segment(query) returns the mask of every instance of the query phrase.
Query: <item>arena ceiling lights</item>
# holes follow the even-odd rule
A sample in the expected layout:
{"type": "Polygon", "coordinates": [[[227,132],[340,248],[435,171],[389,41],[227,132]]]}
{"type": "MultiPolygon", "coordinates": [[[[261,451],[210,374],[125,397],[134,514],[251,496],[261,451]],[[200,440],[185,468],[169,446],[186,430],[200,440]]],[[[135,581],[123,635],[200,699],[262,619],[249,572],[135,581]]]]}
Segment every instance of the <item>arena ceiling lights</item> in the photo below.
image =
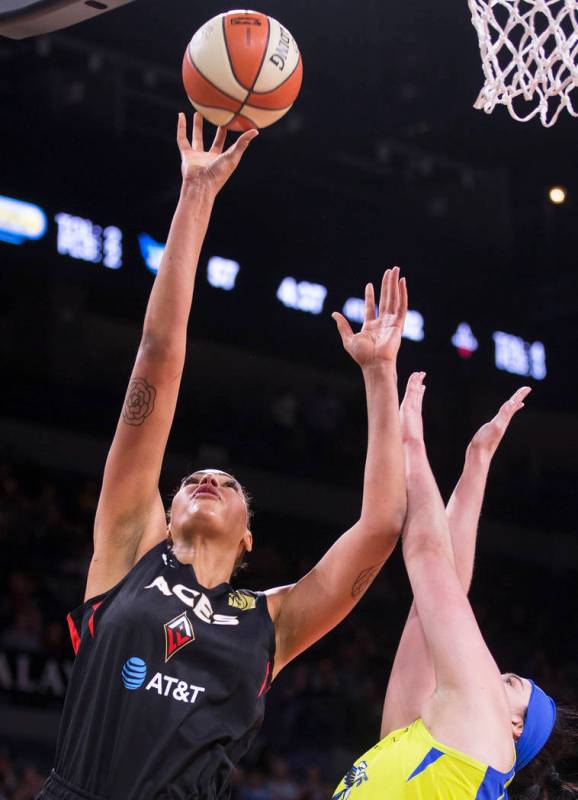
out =
{"type": "Polygon", "coordinates": [[[1,0],[0,5],[0,35],[12,39],[23,39],[48,33],[68,27],[115,9],[134,0],[1,0]]]}

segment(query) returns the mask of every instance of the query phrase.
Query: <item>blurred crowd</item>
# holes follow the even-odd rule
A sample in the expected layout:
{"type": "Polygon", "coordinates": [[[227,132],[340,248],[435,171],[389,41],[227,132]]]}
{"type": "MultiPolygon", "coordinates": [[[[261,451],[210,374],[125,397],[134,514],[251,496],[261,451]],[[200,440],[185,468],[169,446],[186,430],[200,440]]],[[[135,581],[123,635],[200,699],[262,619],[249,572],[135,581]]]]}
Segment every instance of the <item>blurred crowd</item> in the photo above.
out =
{"type": "MultiPolygon", "coordinates": [[[[331,797],[333,787],[322,780],[319,769],[314,766],[299,770],[292,770],[287,760],[279,756],[271,757],[265,769],[236,770],[232,800],[326,800],[331,797]]],[[[0,800],[34,800],[41,788],[46,776],[25,759],[12,759],[5,753],[0,753],[0,800]]]]}
{"type": "MultiPolygon", "coordinates": [[[[352,760],[377,740],[386,681],[411,598],[400,558],[396,553],[353,614],[334,631],[282,672],[269,694],[265,725],[235,777],[235,800],[325,800],[352,760]]],[[[8,462],[0,464],[0,645],[0,708],[13,704],[57,709],[62,701],[67,665],[73,658],[65,620],[67,612],[82,602],[83,586],[91,550],[91,529],[99,492],[98,481],[8,462]],[[15,655],[30,659],[26,685],[7,678],[15,655]]],[[[578,665],[567,629],[568,619],[576,614],[575,574],[570,570],[554,573],[519,559],[495,562],[485,557],[478,560],[472,600],[480,625],[502,668],[534,676],[558,698],[577,702],[578,665]]],[[[312,530],[295,542],[296,521],[289,517],[258,513],[255,520],[257,546],[247,569],[235,582],[248,588],[265,588],[295,580],[311,566],[337,531],[312,530]]],[[[0,800],[28,800],[34,797],[50,765],[51,754],[30,752],[15,733],[14,740],[0,742],[0,800]]]]}
{"type": "Polygon", "coordinates": [[[7,752],[0,753],[0,800],[33,800],[42,786],[45,777],[36,767],[25,760],[21,763],[13,762],[7,752]]]}

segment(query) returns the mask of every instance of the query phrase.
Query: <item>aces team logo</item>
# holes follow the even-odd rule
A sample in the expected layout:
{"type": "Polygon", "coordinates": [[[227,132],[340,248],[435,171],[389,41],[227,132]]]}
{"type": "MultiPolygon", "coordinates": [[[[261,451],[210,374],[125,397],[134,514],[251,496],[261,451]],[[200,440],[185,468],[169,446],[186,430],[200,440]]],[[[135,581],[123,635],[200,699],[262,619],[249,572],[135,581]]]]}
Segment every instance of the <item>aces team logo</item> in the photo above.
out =
{"type": "Polygon", "coordinates": [[[184,612],[168,622],[164,624],[165,640],[165,664],[176,653],[190,643],[195,640],[195,636],[192,624],[188,618],[186,612],[184,612]]]}

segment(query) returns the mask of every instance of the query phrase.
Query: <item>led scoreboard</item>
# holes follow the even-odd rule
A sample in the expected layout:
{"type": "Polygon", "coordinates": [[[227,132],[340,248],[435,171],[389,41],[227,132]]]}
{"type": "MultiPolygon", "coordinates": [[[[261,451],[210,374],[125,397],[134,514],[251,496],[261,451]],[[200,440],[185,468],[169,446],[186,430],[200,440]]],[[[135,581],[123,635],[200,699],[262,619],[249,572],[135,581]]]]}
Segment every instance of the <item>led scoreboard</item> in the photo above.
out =
{"type": "MultiPolygon", "coordinates": [[[[43,241],[45,248],[55,256],[79,261],[117,271],[126,268],[127,260],[125,252],[128,245],[131,254],[139,253],[138,268],[146,279],[147,273],[156,274],[161,265],[165,245],[146,232],[130,233],[107,220],[95,220],[61,210],[51,213],[28,200],[0,195],[0,268],[6,248],[25,248],[32,242],[43,241]]],[[[331,294],[332,308],[340,307],[344,315],[353,323],[363,323],[364,301],[361,297],[338,297],[337,287],[329,287],[300,276],[285,275],[279,279],[276,291],[271,297],[271,303],[278,303],[290,310],[306,315],[319,315],[326,309],[327,299],[331,294]]],[[[516,333],[497,330],[492,333],[493,366],[498,370],[543,381],[547,375],[547,354],[544,342],[527,340],[516,333]]],[[[212,254],[203,266],[207,285],[218,291],[234,292],[243,265],[237,260],[212,254]]],[[[462,360],[472,359],[481,345],[471,322],[461,321],[448,337],[447,346],[453,348],[462,360]]],[[[407,315],[403,337],[417,343],[427,341],[427,321],[420,310],[410,309],[407,315]]]]}

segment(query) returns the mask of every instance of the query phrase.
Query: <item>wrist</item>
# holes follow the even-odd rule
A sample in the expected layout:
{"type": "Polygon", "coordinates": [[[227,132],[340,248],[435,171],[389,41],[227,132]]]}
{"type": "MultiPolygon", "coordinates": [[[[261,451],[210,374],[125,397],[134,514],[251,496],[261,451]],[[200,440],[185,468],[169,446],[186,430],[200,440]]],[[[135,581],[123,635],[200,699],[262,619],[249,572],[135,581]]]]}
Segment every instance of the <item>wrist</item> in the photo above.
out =
{"type": "Polygon", "coordinates": [[[392,379],[397,382],[396,360],[385,360],[381,359],[381,360],[369,362],[365,364],[361,365],[362,374],[366,380],[385,379],[385,380],[392,379]]]}
{"type": "Polygon", "coordinates": [[[478,444],[475,442],[471,442],[466,451],[466,462],[469,462],[479,466],[488,467],[494,454],[494,451],[483,445],[478,444]]]}
{"type": "Polygon", "coordinates": [[[201,210],[211,211],[217,193],[211,189],[204,181],[197,179],[188,179],[182,181],[180,193],[180,200],[188,205],[192,205],[201,210]]]}

